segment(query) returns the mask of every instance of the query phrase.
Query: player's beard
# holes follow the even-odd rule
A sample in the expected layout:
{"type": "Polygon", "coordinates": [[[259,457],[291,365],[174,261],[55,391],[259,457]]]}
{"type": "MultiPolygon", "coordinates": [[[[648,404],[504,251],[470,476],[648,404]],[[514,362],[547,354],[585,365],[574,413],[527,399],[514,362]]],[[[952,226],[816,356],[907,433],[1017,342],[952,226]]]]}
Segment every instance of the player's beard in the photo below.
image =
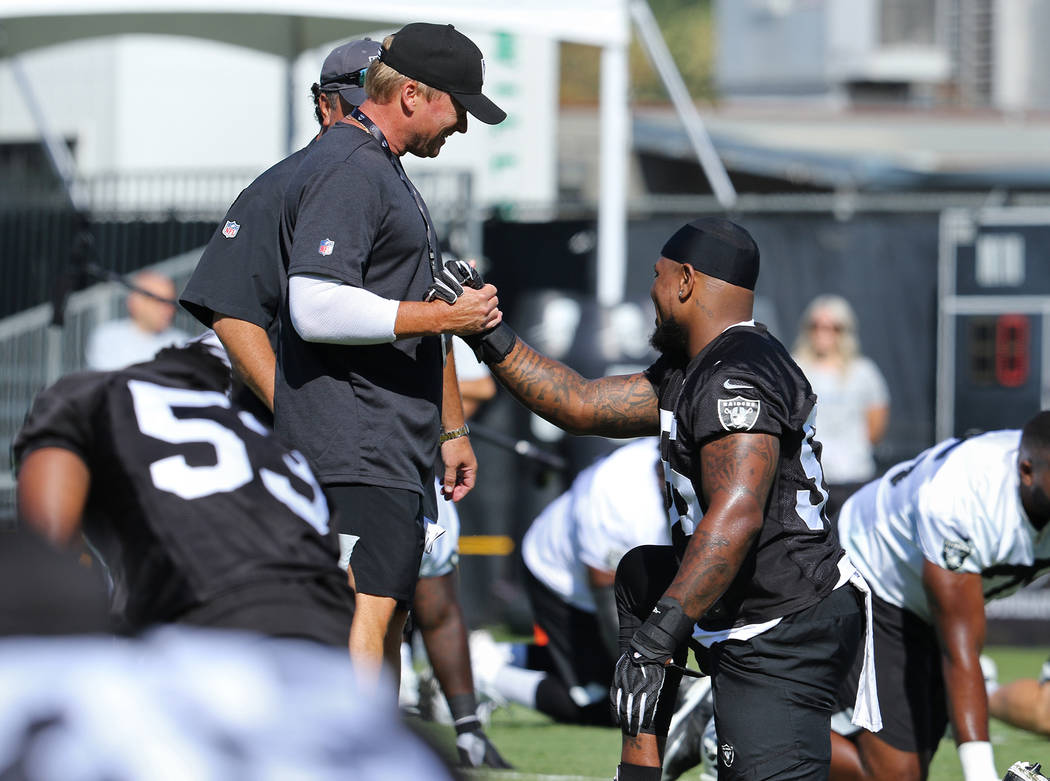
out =
{"type": "Polygon", "coordinates": [[[661,318],[650,338],[650,345],[674,364],[680,366],[684,366],[689,363],[688,346],[688,334],[681,324],[672,316],[661,318]]]}

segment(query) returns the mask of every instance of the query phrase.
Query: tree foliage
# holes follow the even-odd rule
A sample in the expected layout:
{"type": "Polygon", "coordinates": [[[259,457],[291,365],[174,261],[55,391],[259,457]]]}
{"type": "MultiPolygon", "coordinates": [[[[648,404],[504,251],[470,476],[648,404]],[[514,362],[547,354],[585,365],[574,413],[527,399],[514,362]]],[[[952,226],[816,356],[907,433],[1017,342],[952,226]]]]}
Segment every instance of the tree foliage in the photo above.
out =
{"type": "MultiPolygon", "coordinates": [[[[673,58],[692,97],[696,100],[710,100],[714,98],[713,77],[714,51],[713,19],[710,0],[649,0],[650,6],[673,58]]],[[[600,51],[597,47],[564,43],[561,47],[561,101],[567,104],[594,103],[598,101],[600,76],[600,51]]],[[[632,97],[636,103],[663,103],[669,101],[669,97],[638,36],[634,35],[631,46],[629,63],[632,97]]]]}

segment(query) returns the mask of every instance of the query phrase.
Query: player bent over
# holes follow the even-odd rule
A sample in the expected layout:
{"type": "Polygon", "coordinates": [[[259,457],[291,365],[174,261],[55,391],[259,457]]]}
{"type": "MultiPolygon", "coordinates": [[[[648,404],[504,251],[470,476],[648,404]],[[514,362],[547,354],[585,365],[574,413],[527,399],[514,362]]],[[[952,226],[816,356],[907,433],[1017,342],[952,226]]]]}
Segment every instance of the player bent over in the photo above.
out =
{"type": "Polygon", "coordinates": [[[302,455],[286,448],[251,414],[231,404],[227,394],[231,374],[224,352],[212,333],[213,346],[201,341],[160,351],[153,360],[110,372],[85,372],[68,375],[38,395],[13,447],[18,469],[18,509],[20,521],[60,544],[74,544],[81,534],[104,563],[111,581],[111,609],[120,629],[134,633],[159,623],[179,623],[306,639],[347,649],[354,596],[338,563],[338,545],[323,492],[302,455]]]}
{"type": "MultiPolygon", "coordinates": [[[[985,601],[1010,594],[1050,569],[1050,411],[1035,415],[1021,430],[994,431],[967,439],[949,439],[888,470],[882,478],[865,486],[845,502],[838,523],[843,545],[874,591],[874,628],[880,700],[886,705],[884,730],[877,735],[864,731],[834,738],[833,779],[922,779],[950,720],[966,781],[997,781],[988,729],[989,706],[980,660],[985,634],[985,601]]],[[[847,686],[842,695],[848,705],[851,691],[847,686]]]]}

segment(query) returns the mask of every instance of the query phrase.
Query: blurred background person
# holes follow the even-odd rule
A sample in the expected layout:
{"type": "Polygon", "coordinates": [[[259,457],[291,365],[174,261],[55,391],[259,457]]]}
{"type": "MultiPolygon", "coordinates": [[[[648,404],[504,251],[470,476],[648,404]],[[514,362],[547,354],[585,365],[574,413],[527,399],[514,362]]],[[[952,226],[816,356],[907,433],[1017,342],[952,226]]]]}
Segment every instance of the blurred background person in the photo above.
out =
{"type": "Polygon", "coordinates": [[[982,655],[980,661],[984,672],[988,697],[989,715],[1021,729],[1045,736],[1050,737],[1050,658],[1043,664],[1038,678],[1022,678],[999,685],[995,662],[989,657],[982,655]]]}
{"type": "Polygon", "coordinates": [[[855,313],[848,302],[839,295],[821,295],[810,302],[803,314],[793,356],[804,371],[820,401],[815,434],[823,446],[821,461],[830,493],[827,508],[829,517],[835,518],[844,500],[877,474],[873,448],[885,435],[889,420],[889,394],[883,375],[872,360],[861,354],[855,313]]]}
{"type": "Polygon", "coordinates": [[[175,314],[176,291],[174,283],[168,276],[152,271],[142,271],[130,279],[133,289],[125,299],[129,317],[103,323],[97,326],[90,335],[86,349],[86,363],[89,368],[99,370],[113,370],[151,359],[161,348],[184,343],[191,336],[172,325],[175,314]]]}
{"type": "Polygon", "coordinates": [[[522,546],[527,594],[542,644],[495,643],[484,629],[471,634],[471,655],[480,691],[499,703],[511,701],[536,709],[558,722],[610,726],[614,723],[607,698],[618,653],[619,622],[613,588],[617,564],[627,551],[642,544],[670,544],[670,533],[661,490],[663,479],[657,437],[645,437],[623,446],[580,473],[569,488],[542,511],[523,538],[522,546]]]}

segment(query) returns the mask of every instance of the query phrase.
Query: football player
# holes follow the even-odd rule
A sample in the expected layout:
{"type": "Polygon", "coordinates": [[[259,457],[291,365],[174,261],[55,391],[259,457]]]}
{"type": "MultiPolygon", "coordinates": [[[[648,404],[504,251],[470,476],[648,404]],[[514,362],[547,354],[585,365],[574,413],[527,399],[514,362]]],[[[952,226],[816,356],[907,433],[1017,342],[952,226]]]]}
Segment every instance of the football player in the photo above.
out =
{"type": "Polygon", "coordinates": [[[300,638],[346,648],[354,601],[346,573],[337,566],[338,546],[324,494],[302,455],[281,445],[268,428],[229,400],[230,369],[222,349],[211,334],[182,348],[165,348],[151,361],[110,372],[84,372],[67,375],[38,395],[13,447],[18,470],[18,512],[20,521],[59,544],[75,545],[82,536],[104,564],[110,582],[111,610],[122,631],[138,632],[154,624],[179,623],[300,638]]]}
{"type": "MultiPolygon", "coordinates": [[[[725,778],[821,777],[830,761],[830,721],[835,695],[864,637],[863,582],[849,563],[823,510],[826,499],[813,423],[817,402],[803,374],[783,346],[753,319],[754,290],[759,268],[759,249],[746,229],[726,219],[700,218],[682,227],[663,245],[650,292],[658,315],[652,342],[663,356],[643,373],[589,380],[528,347],[505,323],[470,339],[497,377],[527,408],[572,433],[622,437],[660,434],[672,545],[637,547],[621,559],[615,576],[621,652],[610,691],[623,735],[619,781],[660,779],[661,754],[690,637],[710,650],[701,666],[711,673],[719,747],[719,776],[725,778]]],[[[866,685],[858,695],[856,720],[878,729],[878,706],[866,685]]]]}
{"type": "Polygon", "coordinates": [[[520,545],[525,569],[525,588],[537,626],[547,638],[546,645],[493,644],[480,629],[471,636],[475,676],[483,693],[529,706],[562,723],[612,725],[607,695],[619,649],[619,629],[614,590],[615,567],[627,551],[642,544],[670,544],[662,498],[657,438],[643,438],[620,448],[578,474],[569,489],[554,500],[533,520],[520,545]]]}
{"type": "MultiPolygon", "coordinates": [[[[1034,416],[1022,429],[990,432],[967,439],[949,439],[888,470],[882,478],[865,486],[845,502],[839,518],[839,533],[846,551],[873,589],[875,648],[879,697],[884,706],[884,729],[877,735],[863,729],[847,737],[834,735],[833,779],[925,779],[931,759],[950,721],[966,781],[998,780],[988,729],[988,700],[979,656],[985,639],[985,601],[1010,594],[1050,568],[1050,425],[1050,411],[1034,416]]],[[[841,694],[848,704],[855,672],[841,694]]]]}
{"type": "Polygon", "coordinates": [[[1050,736],[1050,658],[1043,665],[1038,679],[1032,678],[1022,678],[1003,685],[994,684],[989,687],[989,711],[992,716],[1011,725],[1045,736],[1050,736]]]}

